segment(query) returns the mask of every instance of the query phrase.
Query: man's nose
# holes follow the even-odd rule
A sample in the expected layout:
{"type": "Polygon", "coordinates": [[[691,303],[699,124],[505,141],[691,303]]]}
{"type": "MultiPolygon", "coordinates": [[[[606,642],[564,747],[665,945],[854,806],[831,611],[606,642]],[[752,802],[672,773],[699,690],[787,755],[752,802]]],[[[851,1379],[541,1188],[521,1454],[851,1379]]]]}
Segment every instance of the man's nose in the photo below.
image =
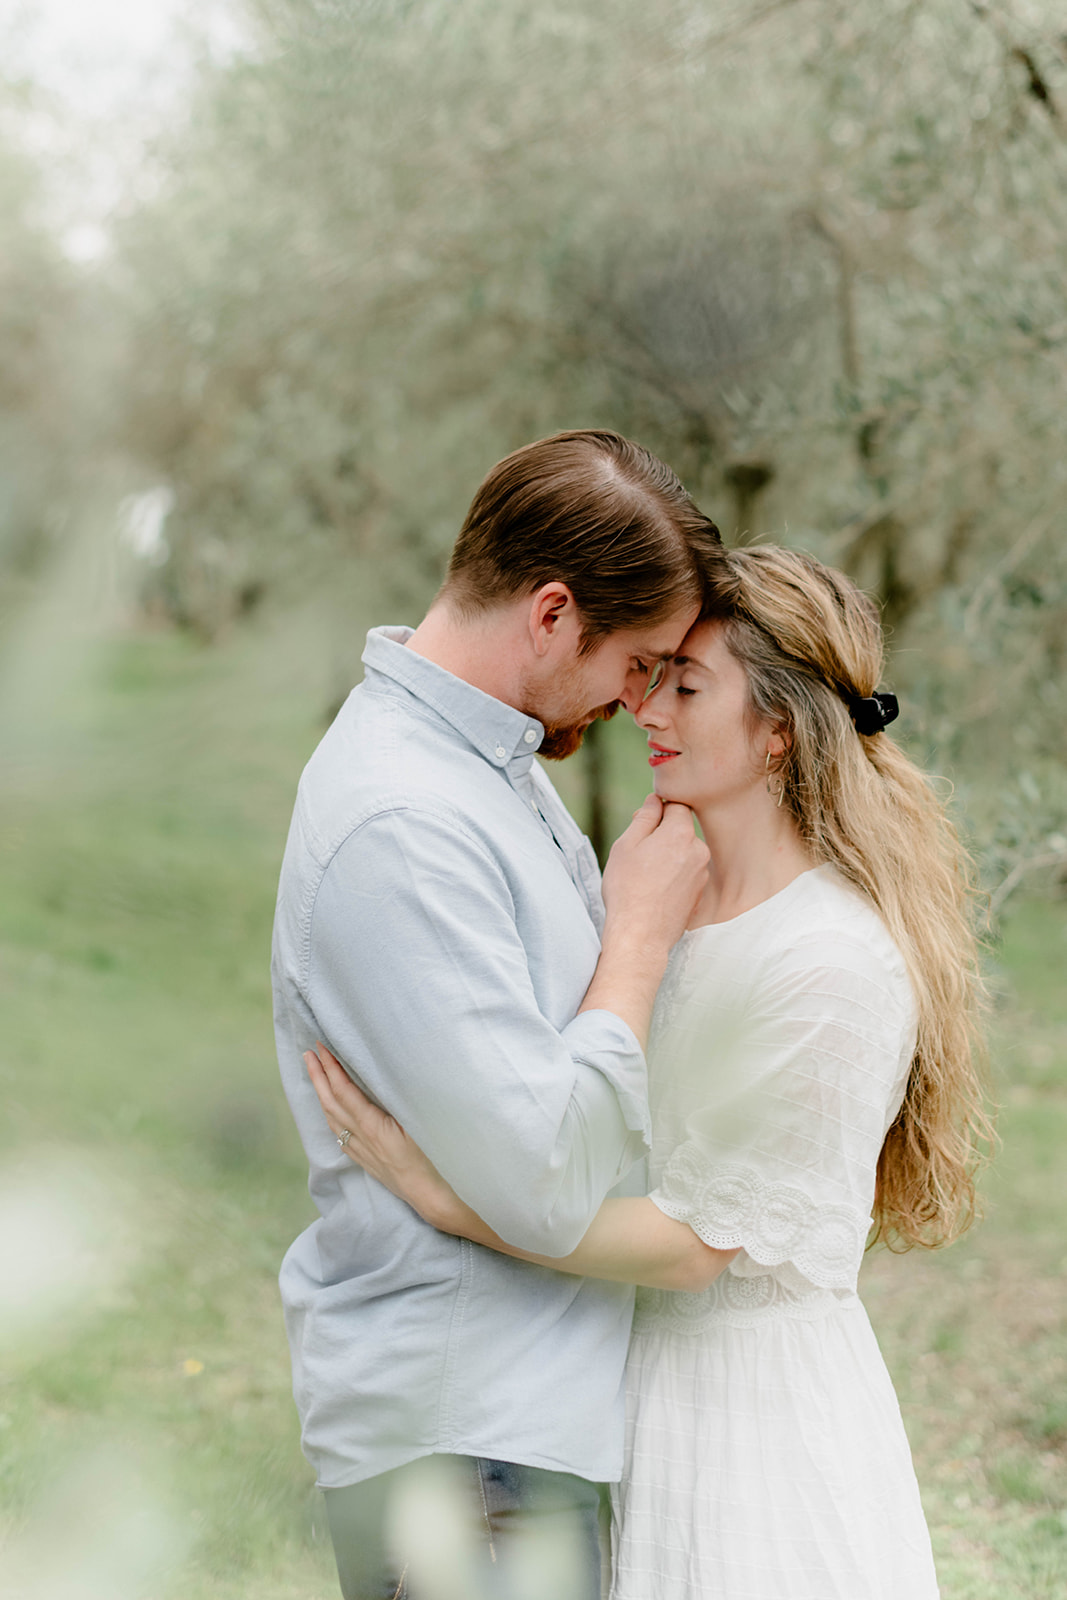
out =
{"type": "Polygon", "coordinates": [[[637,679],[637,682],[631,674],[627,679],[619,699],[625,710],[635,715],[642,703],[646,685],[644,678],[637,679]]]}

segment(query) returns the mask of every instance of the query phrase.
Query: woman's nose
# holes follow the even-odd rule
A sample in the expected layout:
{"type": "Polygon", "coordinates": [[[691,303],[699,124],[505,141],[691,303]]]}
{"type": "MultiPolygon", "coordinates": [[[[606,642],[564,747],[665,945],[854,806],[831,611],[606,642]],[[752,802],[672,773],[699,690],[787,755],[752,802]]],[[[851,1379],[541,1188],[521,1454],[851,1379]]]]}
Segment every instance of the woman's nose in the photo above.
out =
{"type": "Polygon", "coordinates": [[[635,722],[642,728],[658,728],[663,726],[665,721],[662,705],[661,691],[658,687],[651,690],[641,702],[633,713],[635,722]]]}

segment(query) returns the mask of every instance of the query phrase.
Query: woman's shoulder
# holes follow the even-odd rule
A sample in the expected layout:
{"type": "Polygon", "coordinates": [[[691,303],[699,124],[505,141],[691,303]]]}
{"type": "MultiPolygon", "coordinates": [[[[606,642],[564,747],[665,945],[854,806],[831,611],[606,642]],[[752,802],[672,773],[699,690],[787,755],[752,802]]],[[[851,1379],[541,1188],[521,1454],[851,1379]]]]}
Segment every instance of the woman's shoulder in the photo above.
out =
{"type": "Polygon", "coordinates": [[[884,996],[886,1003],[909,1011],[913,1005],[912,990],[905,959],[871,900],[832,866],[824,865],[802,875],[797,893],[770,927],[761,965],[764,981],[789,985],[812,984],[843,996],[861,992],[867,1005],[874,993],[884,996]]]}
{"type": "Polygon", "coordinates": [[[815,936],[875,949],[880,953],[899,952],[880,914],[868,896],[831,864],[823,864],[803,874],[796,882],[800,892],[786,909],[787,915],[781,919],[779,925],[782,941],[786,942],[800,934],[810,938],[815,936]]]}

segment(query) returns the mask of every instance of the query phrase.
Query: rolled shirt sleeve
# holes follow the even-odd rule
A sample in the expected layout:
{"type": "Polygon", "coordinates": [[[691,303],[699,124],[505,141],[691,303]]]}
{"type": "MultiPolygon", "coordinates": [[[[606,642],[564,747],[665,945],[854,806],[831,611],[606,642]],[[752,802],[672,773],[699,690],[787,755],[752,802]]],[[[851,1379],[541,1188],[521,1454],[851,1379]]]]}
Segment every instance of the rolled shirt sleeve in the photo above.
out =
{"type": "Polygon", "coordinates": [[[611,1012],[586,1011],[558,1031],[544,1016],[536,999],[506,867],[448,807],[419,802],[377,812],[352,830],[327,864],[314,903],[307,955],[307,999],[332,1048],[357,1081],[405,1127],[464,1201],[510,1244],[542,1254],[564,1256],[576,1246],[607,1192],[645,1151],[649,1135],[644,1055],[630,1028],[611,1012]]]}

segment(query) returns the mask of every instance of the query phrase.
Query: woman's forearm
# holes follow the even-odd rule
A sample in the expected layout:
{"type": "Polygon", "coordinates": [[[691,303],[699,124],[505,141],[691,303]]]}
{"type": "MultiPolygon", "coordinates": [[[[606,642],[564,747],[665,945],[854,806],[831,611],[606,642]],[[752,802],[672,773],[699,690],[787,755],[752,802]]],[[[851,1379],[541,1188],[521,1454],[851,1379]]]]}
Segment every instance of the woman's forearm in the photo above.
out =
{"type": "Polygon", "coordinates": [[[577,1248],[565,1257],[553,1258],[524,1251],[505,1242],[470,1208],[454,1196],[441,1194],[419,1210],[433,1226],[516,1258],[575,1275],[663,1289],[699,1292],[709,1286],[738,1251],[718,1250],[705,1244],[688,1225],[666,1217],[650,1199],[636,1198],[606,1199],[577,1248]]]}

